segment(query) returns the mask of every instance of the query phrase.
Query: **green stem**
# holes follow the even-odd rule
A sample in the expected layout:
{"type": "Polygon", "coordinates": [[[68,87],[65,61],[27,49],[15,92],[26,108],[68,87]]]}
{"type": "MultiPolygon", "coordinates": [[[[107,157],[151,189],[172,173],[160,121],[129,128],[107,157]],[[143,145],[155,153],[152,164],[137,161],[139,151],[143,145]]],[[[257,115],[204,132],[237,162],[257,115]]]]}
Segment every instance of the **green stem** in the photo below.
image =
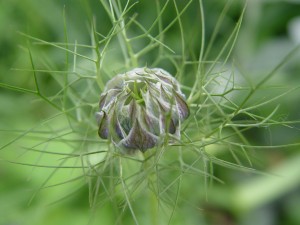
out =
{"type": "MultiPolygon", "coordinates": [[[[134,67],[138,67],[138,62],[136,54],[134,52],[130,43],[130,39],[127,36],[125,24],[123,16],[124,13],[121,13],[119,9],[118,8],[117,4],[114,2],[112,2],[112,4],[114,11],[116,14],[118,18],[118,21],[114,21],[117,22],[119,21],[119,25],[121,30],[121,38],[119,38],[120,42],[122,39],[122,41],[125,45],[127,50],[127,52],[130,58],[130,64],[134,67]]],[[[126,58],[125,60],[127,61],[126,58]]],[[[128,64],[127,62],[126,64],[128,64]]]]}
{"type": "Polygon", "coordinates": [[[147,177],[148,187],[148,196],[150,208],[151,220],[152,220],[151,224],[155,225],[159,225],[158,203],[158,199],[157,194],[158,191],[157,186],[157,177],[155,171],[155,156],[154,158],[151,151],[146,151],[144,154],[144,159],[143,168],[145,173],[147,177]]]}

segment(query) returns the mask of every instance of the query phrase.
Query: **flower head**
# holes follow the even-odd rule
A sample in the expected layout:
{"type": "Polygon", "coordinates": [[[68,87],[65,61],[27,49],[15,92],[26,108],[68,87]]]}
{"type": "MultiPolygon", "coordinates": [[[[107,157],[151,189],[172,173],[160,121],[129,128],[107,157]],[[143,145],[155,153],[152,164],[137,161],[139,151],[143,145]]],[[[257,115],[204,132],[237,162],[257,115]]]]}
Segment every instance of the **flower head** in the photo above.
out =
{"type": "Polygon", "coordinates": [[[155,146],[168,134],[178,139],[180,138],[180,126],[182,121],[187,118],[189,114],[189,110],[185,100],[185,95],[181,92],[178,81],[163,69],[157,68],[152,69],[146,68],[137,68],[125,73],[117,75],[110,80],[107,84],[104,91],[100,96],[99,109],[97,116],[99,127],[98,133],[101,138],[106,139],[110,139],[114,145],[127,152],[139,150],[143,152],[155,146]]]}

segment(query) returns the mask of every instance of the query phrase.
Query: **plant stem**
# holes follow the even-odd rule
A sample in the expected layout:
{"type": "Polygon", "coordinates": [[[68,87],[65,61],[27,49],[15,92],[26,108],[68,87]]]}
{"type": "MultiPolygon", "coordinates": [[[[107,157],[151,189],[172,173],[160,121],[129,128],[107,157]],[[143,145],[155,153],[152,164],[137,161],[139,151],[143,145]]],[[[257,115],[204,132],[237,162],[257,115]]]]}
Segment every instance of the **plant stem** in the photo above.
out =
{"type": "Polygon", "coordinates": [[[154,158],[151,151],[146,151],[144,154],[144,158],[143,169],[147,177],[148,189],[148,195],[150,207],[151,219],[152,220],[151,224],[155,225],[159,225],[158,205],[158,201],[157,192],[158,192],[157,187],[157,177],[155,171],[155,167],[154,163],[155,157],[154,158]]]}
{"type": "Polygon", "coordinates": [[[125,58],[126,62],[127,67],[128,66],[130,65],[135,68],[138,67],[138,61],[135,53],[134,52],[130,43],[130,39],[127,36],[125,24],[123,16],[124,12],[121,13],[119,9],[118,8],[117,4],[113,1],[112,3],[114,10],[119,20],[114,22],[118,22],[120,27],[121,33],[121,39],[119,34],[118,36],[121,43],[122,41],[124,45],[125,44],[130,60],[130,62],[129,63],[127,58],[125,58]]]}

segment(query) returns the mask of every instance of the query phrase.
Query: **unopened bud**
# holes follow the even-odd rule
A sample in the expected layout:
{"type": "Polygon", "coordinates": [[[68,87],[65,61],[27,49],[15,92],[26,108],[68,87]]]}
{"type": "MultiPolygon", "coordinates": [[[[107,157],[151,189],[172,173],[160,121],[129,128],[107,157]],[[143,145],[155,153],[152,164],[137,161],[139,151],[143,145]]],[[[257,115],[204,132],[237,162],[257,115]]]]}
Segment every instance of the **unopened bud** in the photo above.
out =
{"type": "Polygon", "coordinates": [[[173,135],[176,139],[180,139],[180,126],[182,121],[188,117],[189,111],[184,94],[181,92],[178,81],[163,69],[157,68],[152,69],[146,68],[137,68],[125,73],[117,75],[110,80],[107,84],[104,91],[100,96],[99,109],[97,116],[99,127],[98,133],[101,138],[111,140],[113,144],[128,153],[132,151],[139,150],[143,152],[158,145],[167,134],[173,135]]]}

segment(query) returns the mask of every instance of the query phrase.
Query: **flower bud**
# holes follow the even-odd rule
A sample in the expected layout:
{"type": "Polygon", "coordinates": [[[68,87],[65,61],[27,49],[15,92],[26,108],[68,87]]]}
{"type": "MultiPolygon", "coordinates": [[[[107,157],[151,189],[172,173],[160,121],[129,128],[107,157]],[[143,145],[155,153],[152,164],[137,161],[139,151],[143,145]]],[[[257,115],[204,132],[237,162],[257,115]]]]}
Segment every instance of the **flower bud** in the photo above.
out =
{"type": "Polygon", "coordinates": [[[189,116],[189,111],[184,94],[181,92],[178,81],[163,69],[157,68],[152,69],[146,68],[137,68],[125,73],[117,75],[110,80],[107,84],[104,91],[100,96],[99,111],[96,115],[98,120],[99,128],[98,133],[101,138],[106,139],[110,139],[114,145],[118,147],[122,150],[127,153],[137,150],[144,152],[148,149],[155,147],[164,140],[163,138],[168,134],[178,139],[180,138],[180,123],[189,116]]]}

